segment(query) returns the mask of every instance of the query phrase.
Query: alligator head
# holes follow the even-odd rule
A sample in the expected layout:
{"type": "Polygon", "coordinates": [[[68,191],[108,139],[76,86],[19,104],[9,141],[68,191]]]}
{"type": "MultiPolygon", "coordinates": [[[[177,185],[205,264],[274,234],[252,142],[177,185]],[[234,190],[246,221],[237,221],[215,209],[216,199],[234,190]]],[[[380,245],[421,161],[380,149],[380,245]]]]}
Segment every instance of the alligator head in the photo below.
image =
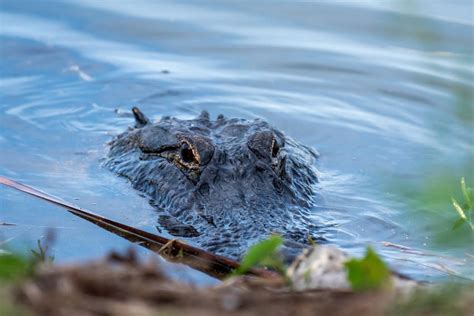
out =
{"type": "Polygon", "coordinates": [[[218,254],[239,258],[249,246],[272,233],[279,233],[285,237],[287,253],[292,258],[310,236],[317,239],[316,225],[312,224],[310,208],[314,205],[318,178],[314,164],[318,154],[309,147],[299,144],[262,120],[228,119],[221,115],[212,121],[205,110],[198,118],[187,120],[165,117],[153,124],[139,109],[133,108],[136,125],[111,140],[106,164],[112,171],[129,179],[134,188],[146,194],[150,199],[150,203],[159,210],[161,227],[167,229],[172,235],[189,238],[199,246],[218,254]]]}

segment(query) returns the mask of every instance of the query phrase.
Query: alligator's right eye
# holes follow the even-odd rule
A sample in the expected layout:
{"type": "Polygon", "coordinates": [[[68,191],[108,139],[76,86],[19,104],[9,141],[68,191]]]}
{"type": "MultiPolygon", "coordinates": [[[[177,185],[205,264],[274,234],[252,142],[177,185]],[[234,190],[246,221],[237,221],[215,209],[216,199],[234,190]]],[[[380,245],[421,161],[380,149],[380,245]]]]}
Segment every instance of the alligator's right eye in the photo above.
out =
{"type": "Polygon", "coordinates": [[[181,147],[176,151],[174,153],[172,161],[186,176],[187,178],[195,184],[199,181],[199,177],[200,173],[199,168],[200,164],[199,155],[195,147],[185,141],[181,143],[181,147]]]}
{"type": "Polygon", "coordinates": [[[249,139],[247,142],[248,147],[261,159],[271,160],[272,158],[276,158],[280,150],[280,146],[273,132],[269,131],[263,131],[261,132],[257,132],[249,137],[249,139]]]}

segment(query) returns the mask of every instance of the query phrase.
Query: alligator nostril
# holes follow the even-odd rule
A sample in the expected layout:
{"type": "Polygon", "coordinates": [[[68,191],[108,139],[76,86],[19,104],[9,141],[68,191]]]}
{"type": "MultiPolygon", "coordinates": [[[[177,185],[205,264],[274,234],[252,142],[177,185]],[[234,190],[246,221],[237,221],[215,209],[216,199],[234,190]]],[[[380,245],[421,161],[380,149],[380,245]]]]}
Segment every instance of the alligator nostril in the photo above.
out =
{"type": "Polygon", "coordinates": [[[217,227],[212,216],[208,215],[201,214],[200,216],[209,224],[215,227],[217,227]]]}

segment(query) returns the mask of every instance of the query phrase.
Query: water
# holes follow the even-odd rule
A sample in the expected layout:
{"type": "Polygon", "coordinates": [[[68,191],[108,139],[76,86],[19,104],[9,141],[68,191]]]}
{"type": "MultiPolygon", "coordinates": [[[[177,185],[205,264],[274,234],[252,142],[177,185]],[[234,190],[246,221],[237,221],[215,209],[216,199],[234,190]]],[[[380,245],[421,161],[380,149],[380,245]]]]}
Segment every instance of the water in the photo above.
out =
{"type": "MultiPolygon", "coordinates": [[[[106,142],[133,122],[124,112],[137,105],[152,118],[169,115],[190,119],[206,108],[214,118],[221,112],[228,117],[263,118],[299,141],[317,149],[321,154],[318,165],[325,204],[314,209],[315,220],[333,225],[326,238],[356,256],[362,253],[370,242],[392,267],[417,279],[444,280],[449,278],[446,268],[473,279],[472,244],[463,247],[441,248],[434,245],[429,227],[420,231],[420,217],[414,222],[409,201],[390,188],[391,180],[403,183],[424,179],[429,164],[462,164],[473,152],[473,129],[469,104],[467,113],[458,107],[458,91],[472,93],[474,78],[471,60],[473,55],[473,5],[468,1],[381,2],[377,1],[317,2],[210,2],[98,1],[88,0],[47,2],[23,1],[1,1],[0,26],[0,173],[119,221],[153,232],[157,224],[155,211],[125,182],[100,166],[106,151],[106,142]],[[402,245],[434,256],[404,253],[399,249],[383,245],[384,241],[402,245]]],[[[54,226],[57,238],[53,251],[58,263],[95,258],[113,249],[127,249],[128,243],[53,206],[2,187],[0,191],[0,222],[14,223],[18,226],[0,226],[1,247],[27,247],[45,235],[46,228],[54,226]]],[[[173,267],[199,283],[213,282],[201,275],[182,268],[173,267]]]]}

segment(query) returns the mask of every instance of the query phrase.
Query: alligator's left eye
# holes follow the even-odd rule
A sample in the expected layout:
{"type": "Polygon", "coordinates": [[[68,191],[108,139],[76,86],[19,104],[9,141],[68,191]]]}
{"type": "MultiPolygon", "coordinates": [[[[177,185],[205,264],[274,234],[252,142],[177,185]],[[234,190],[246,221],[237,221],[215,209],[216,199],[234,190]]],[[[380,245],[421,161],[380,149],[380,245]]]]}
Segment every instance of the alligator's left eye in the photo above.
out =
{"type": "Polygon", "coordinates": [[[183,144],[180,150],[180,157],[182,161],[183,164],[188,165],[199,165],[199,161],[192,149],[187,143],[183,143],[183,144]]]}
{"type": "Polygon", "coordinates": [[[214,147],[209,139],[205,138],[201,136],[192,136],[188,135],[178,134],[177,137],[180,143],[179,156],[179,162],[187,167],[198,168],[207,164],[211,159],[213,155],[214,151],[214,147]]]}

